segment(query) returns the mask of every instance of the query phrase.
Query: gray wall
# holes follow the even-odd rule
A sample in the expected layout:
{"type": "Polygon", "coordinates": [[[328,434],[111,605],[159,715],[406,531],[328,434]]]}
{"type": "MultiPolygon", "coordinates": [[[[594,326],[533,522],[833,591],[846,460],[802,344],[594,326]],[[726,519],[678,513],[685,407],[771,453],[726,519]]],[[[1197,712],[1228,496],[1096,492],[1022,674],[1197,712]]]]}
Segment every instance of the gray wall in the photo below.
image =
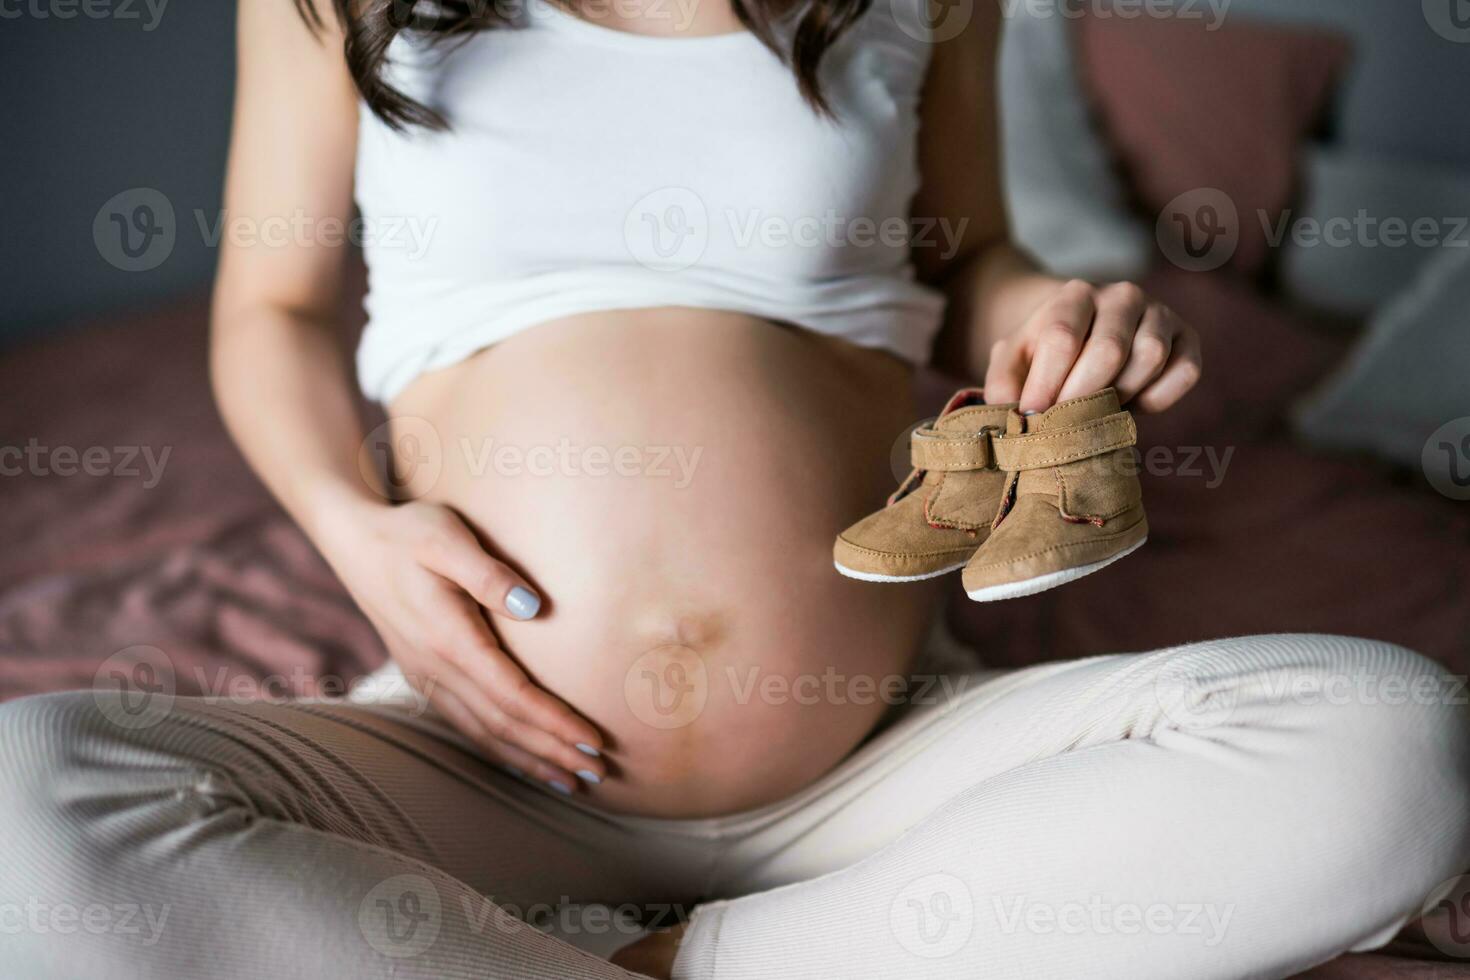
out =
{"type": "MultiPolygon", "coordinates": [[[[208,283],[216,257],[198,233],[194,211],[217,212],[227,143],[234,58],[234,2],[223,0],[23,0],[0,8],[0,141],[0,206],[5,234],[0,235],[0,344],[91,314],[140,306],[208,283]],[[122,253],[115,223],[104,217],[104,234],[94,237],[94,224],[104,204],[119,194],[139,187],[158,191],[174,208],[176,233],[171,251],[161,235],[135,260],[122,253]],[[145,271],[128,271],[109,262],[109,257],[126,266],[154,265],[145,271]]],[[[133,196],[111,209],[129,219],[153,195],[133,196]]],[[[134,247],[146,241],[133,231],[134,247]]]]}

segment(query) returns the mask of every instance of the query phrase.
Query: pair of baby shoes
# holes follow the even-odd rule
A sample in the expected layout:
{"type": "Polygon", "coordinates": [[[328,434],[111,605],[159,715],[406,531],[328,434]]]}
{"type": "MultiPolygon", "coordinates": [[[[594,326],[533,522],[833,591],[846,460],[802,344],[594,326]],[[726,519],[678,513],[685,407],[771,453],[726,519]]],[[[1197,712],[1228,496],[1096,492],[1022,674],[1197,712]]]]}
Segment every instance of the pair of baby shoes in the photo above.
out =
{"type": "Polygon", "coordinates": [[[933,425],[915,430],[911,438],[912,471],[882,509],[844,531],[835,541],[834,560],[837,570],[848,577],[873,582],[904,582],[933,578],[963,567],[963,585],[971,600],[990,601],[1038,593],[1099,570],[1143,545],[1148,531],[1132,452],[1137,436],[1132,414],[1122,410],[1114,389],[1057,404],[1045,412],[1025,417],[1014,405],[986,405],[980,389],[965,389],[954,395],[933,425]]]}

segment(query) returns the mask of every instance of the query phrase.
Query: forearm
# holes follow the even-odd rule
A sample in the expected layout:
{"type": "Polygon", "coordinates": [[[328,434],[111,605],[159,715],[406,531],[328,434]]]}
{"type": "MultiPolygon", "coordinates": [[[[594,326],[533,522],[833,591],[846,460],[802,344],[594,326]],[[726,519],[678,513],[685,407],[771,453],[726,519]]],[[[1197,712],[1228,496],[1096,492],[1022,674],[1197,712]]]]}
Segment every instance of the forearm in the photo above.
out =
{"type": "Polygon", "coordinates": [[[332,322],[266,304],[216,315],[211,350],[211,373],[216,399],[227,426],[251,466],[294,519],[318,544],[325,520],[385,503],[381,486],[374,485],[357,465],[364,433],[346,356],[332,322]]]}
{"type": "Polygon", "coordinates": [[[995,342],[1017,332],[1027,320],[1062,285],[1062,281],[1043,272],[1032,259],[1005,240],[976,251],[967,260],[959,263],[940,285],[949,300],[945,321],[935,348],[934,363],[937,368],[956,377],[984,379],[991,350],[995,342]]]}

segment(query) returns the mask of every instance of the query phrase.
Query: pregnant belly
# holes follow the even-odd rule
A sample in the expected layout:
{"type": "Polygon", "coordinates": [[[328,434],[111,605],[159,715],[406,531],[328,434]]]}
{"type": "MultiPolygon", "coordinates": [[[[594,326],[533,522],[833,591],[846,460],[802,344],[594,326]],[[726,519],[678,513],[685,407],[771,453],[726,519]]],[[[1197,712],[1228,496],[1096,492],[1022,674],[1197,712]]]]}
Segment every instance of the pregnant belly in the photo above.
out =
{"type": "Polygon", "coordinates": [[[912,418],[909,370],[888,356],[739,315],[689,310],[646,310],[578,317],[539,326],[449,369],[424,376],[393,404],[393,415],[426,421],[441,445],[442,466],[425,495],[453,506],[476,528],[492,551],[516,567],[542,592],[544,612],[533,622],[494,621],[503,644],[534,678],[603,729],[614,777],[587,791],[592,802],[613,809],[674,818],[730,813],[783,798],[820,776],[864,738],[886,708],[923,632],[932,596],[927,589],[854,583],[833,571],[830,551],[833,534],[878,504],[891,488],[890,447],[912,418]]]}

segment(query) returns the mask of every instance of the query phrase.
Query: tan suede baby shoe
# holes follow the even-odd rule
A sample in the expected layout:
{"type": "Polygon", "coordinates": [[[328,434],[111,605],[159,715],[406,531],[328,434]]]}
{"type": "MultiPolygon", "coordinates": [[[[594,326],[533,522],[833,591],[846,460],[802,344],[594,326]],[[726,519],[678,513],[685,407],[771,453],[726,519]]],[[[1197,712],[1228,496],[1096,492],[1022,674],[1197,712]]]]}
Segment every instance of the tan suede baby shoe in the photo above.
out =
{"type": "Polygon", "coordinates": [[[991,601],[1035,594],[1095,572],[1144,544],[1148,531],[1135,464],[1130,448],[1138,439],[1132,414],[1122,410],[1116,392],[1111,388],[1092,395],[1060,403],[1045,412],[1027,417],[1013,411],[1008,415],[1005,432],[991,440],[996,464],[1007,476],[992,531],[964,568],[963,585],[969,597],[977,601],[991,601]]]}
{"type": "Polygon", "coordinates": [[[996,467],[990,449],[991,434],[1002,430],[1015,405],[985,405],[981,389],[964,389],[953,396],[933,426],[915,430],[911,439],[912,471],[883,508],[844,531],[834,544],[834,565],[844,576],[872,582],[906,582],[931,578],[962,568],[988,536],[1007,476],[996,467]]]}

